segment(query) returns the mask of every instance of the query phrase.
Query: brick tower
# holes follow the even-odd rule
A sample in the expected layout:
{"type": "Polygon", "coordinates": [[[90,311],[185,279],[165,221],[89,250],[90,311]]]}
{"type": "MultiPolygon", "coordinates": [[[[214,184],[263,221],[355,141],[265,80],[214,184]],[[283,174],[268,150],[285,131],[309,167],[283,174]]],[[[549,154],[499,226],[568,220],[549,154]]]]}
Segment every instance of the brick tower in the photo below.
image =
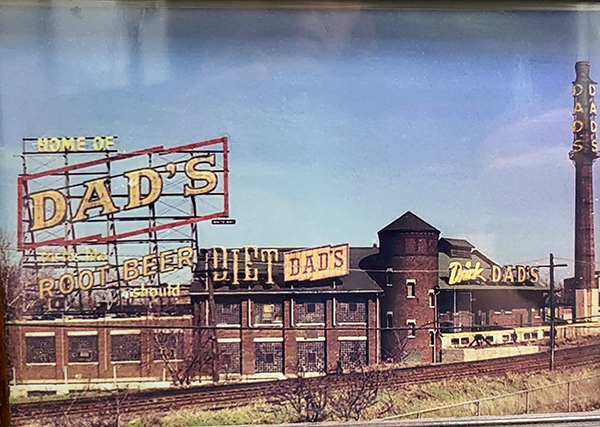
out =
{"type": "Polygon", "coordinates": [[[439,231],[412,213],[406,213],[379,231],[380,250],[379,259],[379,269],[386,271],[386,277],[382,284],[383,291],[381,316],[383,329],[381,334],[383,358],[398,361],[404,360],[408,362],[434,362],[435,347],[429,345],[436,339],[434,329],[435,311],[430,299],[438,280],[438,247],[439,231]]]}
{"type": "Polygon", "coordinates": [[[575,166],[575,274],[573,285],[574,319],[581,321],[598,315],[598,286],[595,276],[595,262],[593,196],[593,163],[598,156],[596,109],[594,98],[596,91],[596,83],[590,79],[590,64],[586,60],[575,64],[576,79],[573,83],[574,108],[573,113],[573,145],[569,155],[575,166]]]}

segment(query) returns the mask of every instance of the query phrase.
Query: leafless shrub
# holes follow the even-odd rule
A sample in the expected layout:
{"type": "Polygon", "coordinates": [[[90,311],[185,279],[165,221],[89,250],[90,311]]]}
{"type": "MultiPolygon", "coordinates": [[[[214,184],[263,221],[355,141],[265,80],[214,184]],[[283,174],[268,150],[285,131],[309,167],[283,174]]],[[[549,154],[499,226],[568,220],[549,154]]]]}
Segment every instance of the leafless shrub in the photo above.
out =
{"type": "Polygon", "coordinates": [[[382,387],[387,377],[387,371],[379,369],[372,369],[362,364],[357,363],[350,367],[348,374],[334,374],[316,378],[306,378],[301,375],[296,379],[284,381],[276,394],[278,401],[290,410],[295,422],[317,422],[329,419],[354,420],[360,420],[369,409],[376,407],[376,417],[380,417],[394,410],[395,406],[393,400],[388,396],[382,393],[382,387]]]}
{"type": "MultiPolygon", "coordinates": [[[[381,389],[387,373],[380,369],[371,369],[365,365],[355,366],[354,371],[345,378],[341,385],[334,387],[327,387],[336,390],[329,399],[331,406],[331,413],[336,417],[344,421],[353,420],[360,420],[365,411],[377,404],[381,389]]],[[[384,411],[391,409],[384,408],[381,409],[384,411]]]]}
{"type": "Polygon", "coordinates": [[[284,381],[277,395],[280,403],[290,410],[295,422],[317,422],[324,421],[329,416],[328,405],[331,393],[327,383],[314,378],[307,378],[300,376],[299,378],[284,381]]]}

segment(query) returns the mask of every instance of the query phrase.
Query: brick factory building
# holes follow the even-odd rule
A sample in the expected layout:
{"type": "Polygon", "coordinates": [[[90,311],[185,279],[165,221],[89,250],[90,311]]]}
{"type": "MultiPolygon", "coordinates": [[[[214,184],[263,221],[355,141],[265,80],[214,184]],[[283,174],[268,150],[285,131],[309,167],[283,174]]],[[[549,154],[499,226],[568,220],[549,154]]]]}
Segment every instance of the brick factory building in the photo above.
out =
{"type": "MultiPolygon", "coordinates": [[[[214,283],[215,323],[221,352],[224,356],[222,367],[225,372],[246,375],[278,374],[287,375],[302,372],[332,372],[340,368],[345,369],[356,363],[375,364],[383,360],[429,363],[442,361],[439,333],[467,332],[541,325],[546,288],[538,284],[535,267],[513,266],[499,267],[464,240],[439,238],[439,231],[412,213],[408,212],[379,231],[380,246],[369,248],[349,247],[350,270],[348,275],[313,281],[299,281],[285,282],[281,263],[274,262],[271,281],[267,272],[258,273],[255,280],[232,283],[233,277],[214,283]],[[478,276],[449,284],[451,263],[467,272],[468,264],[479,265],[478,276]],[[493,266],[500,272],[502,281],[490,282],[493,266]]],[[[192,303],[198,305],[199,325],[209,326],[209,288],[205,269],[199,272],[190,292],[192,303]]],[[[248,254],[242,248],[234,250],[239,264],[243,265],[248,254]]],[[[278,256],[290,249],[277,249],[278,256]]]]}
{"type": "MultiPolygon", "coordinates": [[[[213,332],[219,353],[218,369],[225,378],[259,379],[347,370],[359,365],[372,365],[387,361],[410,363],[444,363],[446,349],[470,344],[477,332],[541,326],[547,289],[538,283],[539,273],[535,267],[497,265],[463,239],[440,238],[438,230],[412,213],[408,212],[379,231],[379,247],[325,247],[314,249],[331,255],[331,260],[348,260],[348,273],[332,277],[285,281],[284,258],[298,252],[288,248],[264,249],[254,247],[205,249],[206,260],[196,264],[186,315],[169,317],[134,316],[118,313],[99,319],[24,320],[10,330],[14,384],[61,383],[64,388],[91,383],[115,384],[119,381],[158,383],[170,380],[164,361],[178,362],[194,357],[193,328],[213,332]],[[157,334],[163,337],[162,355],[157,349],[157,334]],[[461,333],[471,338],[453,339],[452,335],[461,333]]],[[[501,344],[508,340],[488,335],[489,345],[501,344]]],[[[514,344],[514,335],[511,331],[509,341],[514,344]]],[[[536,340],[544,337],[535,333],[536,340]]]]}
{"type": "MultiPolygon", "coordinates": [[[[214,289],[215,308],[214,319],[217,330],[222,369],[226,372],[246,375],[277,374],[296,374],[299,370],[303,372],[330,372],[338,369],[338,360],[343,369],[355,364],[374,364],[379,362],[380,345],[378,329],[379,325],[379,296],[382,290],[368,272],[367,264],[377,252],[377,248],[349,248],[350,272],[347,276],[308,282],[284,282],[281,264],[273,263],[272,285],[264,274],[259,274],[256,281],[242,281],[241,285],[232,285],[231,281],[223,282],[214,289]]],[[[209,326],[209,291],[204,280],[198,280],[193,284],[190,293],[193,305],[197,305],[200,326],[209,326]]],[[[243,253],[239,263],[245,262],[243,253]]],[[[279,255],[286,249],[277,249],[279,255]]]]}

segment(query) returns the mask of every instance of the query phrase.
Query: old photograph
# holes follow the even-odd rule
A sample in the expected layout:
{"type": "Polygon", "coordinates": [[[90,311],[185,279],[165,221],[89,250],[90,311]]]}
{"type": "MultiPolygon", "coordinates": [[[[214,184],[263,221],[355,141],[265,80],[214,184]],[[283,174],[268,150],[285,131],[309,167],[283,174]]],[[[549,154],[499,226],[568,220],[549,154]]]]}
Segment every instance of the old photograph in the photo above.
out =
{"type": "Polygon", "coordinates": [[[39,427],[166,427],[370,421],[405,426],[523,422],[600,424],[600,270],[595,249],[599,187],[596,94],[600,77],[600,8],[592,4],[557,7],[457,8],[396,7],[385,3],[228,3],[144,1],[0,1],[0,283],[4,324],[0,326],[0,404],[3,425],[39,427]]]}

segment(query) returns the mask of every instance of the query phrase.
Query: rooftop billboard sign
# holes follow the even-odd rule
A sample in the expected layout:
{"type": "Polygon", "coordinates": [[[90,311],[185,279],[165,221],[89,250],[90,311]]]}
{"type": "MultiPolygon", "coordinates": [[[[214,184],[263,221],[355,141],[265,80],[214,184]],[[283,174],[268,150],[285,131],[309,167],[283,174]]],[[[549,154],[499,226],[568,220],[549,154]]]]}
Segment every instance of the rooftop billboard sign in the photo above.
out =
{"type": "Polygon", "coordinates": [[[297,250],[284,253],[284,281],[312,281],[335,277],[343,276],[349,274],[349,244],[343,244],[335,246],[326,246],[308,249],[297,250]]]}
{"type": "MultiPolygon", "coordinates": [[[[18,179],[18,247],[23,250],[46,246],[62,246],[86,243],[100,244],[229,215],[228,202],[227,137],[217,139],[167,148],[160,146],[105,157],[30,174],[23,174],[18,179]],[[222,195],[222,204],[211,211],[173,220],[162,224],[154,223],[144,227],[111,234],[106,231],[81,234],[76,237],[62,234],[66,224],[73,225],[80,223],[97,222],[117,217],[125,218],[133,216],[140,208],[147,207],[167,197],[180,199],[212,194],[222,195]],[[151,154],[163,161],[140,167],[139,160],[144,160],[151,154]],[[167,181],[181,184],[168,194],[164,187],[167,181]],[[168,155],[188,153],[186,160],[171,160],[168,155]],[[108,168],[115,173],[99,174],[98,167],[108,168]],[[94,178],[75,183],[75,178],[88,175],[94,178]],[[222,168],[217,168],[217,152],[222,154],[222,168]],[[71,182],[64,183],[63,177],[71,177],[71,182]],[[52,187],[57,178],[61,178],[58,186],[52,187]]],[[[51,147],[50,141],[63,139],[53,138],[39,138],[38,147],[51,147]]]]}
{"type": "Polygon", "coordinates": [[[23,264],[32,294],[38,301],[31,314],[41,314],[53,311],[78,314],[92,312],[98,308],[126,310],[136,305],[143,305],[145,299],[159,296],[185,302],[199,247],[198,222],[229,218],[228,138],[225,137],[170,147],[158,146],[123,152],[116,136],[58,137],[23,138],[23,171],[17,182],[17,247],[23,254],[23,264]]]}

